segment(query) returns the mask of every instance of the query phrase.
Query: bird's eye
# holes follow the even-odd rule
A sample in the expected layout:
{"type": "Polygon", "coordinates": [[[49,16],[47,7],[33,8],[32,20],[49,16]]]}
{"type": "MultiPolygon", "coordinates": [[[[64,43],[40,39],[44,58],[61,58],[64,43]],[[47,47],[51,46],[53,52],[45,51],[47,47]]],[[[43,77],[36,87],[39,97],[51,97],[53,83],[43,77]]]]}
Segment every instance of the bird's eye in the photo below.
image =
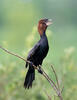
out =
{"type": "Polygon", "coordinates": [[[45,25],[45,23],[43,23],[41,24],[45,25]]]}

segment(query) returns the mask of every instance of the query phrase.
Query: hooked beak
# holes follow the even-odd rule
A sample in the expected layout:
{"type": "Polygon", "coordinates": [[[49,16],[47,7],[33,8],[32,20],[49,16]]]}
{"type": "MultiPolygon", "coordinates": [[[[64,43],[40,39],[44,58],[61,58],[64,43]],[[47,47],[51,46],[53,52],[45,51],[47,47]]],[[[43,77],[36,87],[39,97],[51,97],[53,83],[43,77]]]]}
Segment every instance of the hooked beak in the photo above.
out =
{"type": "Polygon", "coordinates": [[[52,19],[47,19],[46,24],[48,26],[52,24],[52,19]]]}

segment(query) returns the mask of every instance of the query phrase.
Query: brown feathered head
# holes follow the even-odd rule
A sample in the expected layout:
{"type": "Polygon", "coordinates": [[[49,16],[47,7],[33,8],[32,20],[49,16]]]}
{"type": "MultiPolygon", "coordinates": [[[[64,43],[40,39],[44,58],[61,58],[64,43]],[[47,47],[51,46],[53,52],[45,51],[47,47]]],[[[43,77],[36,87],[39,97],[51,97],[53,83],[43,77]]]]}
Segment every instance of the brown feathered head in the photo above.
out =
{"type": "Polygon", "coordinates": [[[52,20],[50,19],[41,19],[38,23],[38,31],[41,36],[46,30],[49,25],[52,24],[52,20]]]}

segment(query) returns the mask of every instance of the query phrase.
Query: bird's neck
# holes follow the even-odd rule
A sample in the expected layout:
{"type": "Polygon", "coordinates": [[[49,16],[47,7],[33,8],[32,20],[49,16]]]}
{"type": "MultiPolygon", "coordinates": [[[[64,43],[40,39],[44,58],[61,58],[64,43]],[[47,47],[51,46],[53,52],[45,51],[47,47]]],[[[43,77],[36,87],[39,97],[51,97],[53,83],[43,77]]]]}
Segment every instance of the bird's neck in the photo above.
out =
{"type": "Polygon", "coordinates": [[[46,34],[45,33],[44,31],[42,35],[40,35],[40,38],[47,38],[46,34]]]}

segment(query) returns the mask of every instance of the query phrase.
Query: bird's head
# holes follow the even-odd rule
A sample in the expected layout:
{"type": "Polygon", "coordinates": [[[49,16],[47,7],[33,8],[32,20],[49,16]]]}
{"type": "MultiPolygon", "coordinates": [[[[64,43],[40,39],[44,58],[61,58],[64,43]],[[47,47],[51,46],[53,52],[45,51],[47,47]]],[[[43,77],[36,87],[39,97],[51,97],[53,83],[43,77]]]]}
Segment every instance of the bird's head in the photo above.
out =
{"type": "Polygon", "coordinates": [[[38,23],[38,31],[41,37],[46,30],[49,25],[52,24],[52,20],[50,19],[41,19],[38,23]]]}

